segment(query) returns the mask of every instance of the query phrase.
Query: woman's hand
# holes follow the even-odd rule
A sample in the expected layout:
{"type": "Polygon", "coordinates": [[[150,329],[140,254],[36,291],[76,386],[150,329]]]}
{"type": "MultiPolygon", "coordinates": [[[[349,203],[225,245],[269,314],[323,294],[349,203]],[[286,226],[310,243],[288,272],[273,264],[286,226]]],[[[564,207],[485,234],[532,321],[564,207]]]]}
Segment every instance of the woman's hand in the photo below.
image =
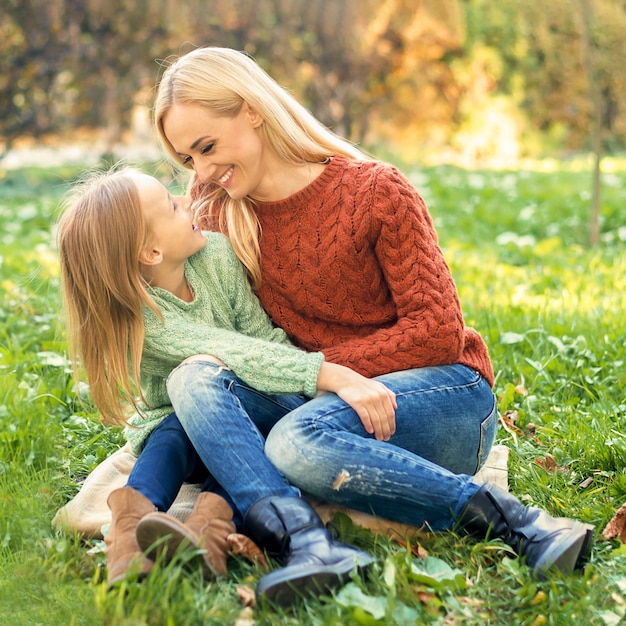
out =
{"type": "Polygon", "coordinates": [[[335,393],[351,407],[358,415],[368,433],[374,435],[377,440],[386,441],[395,433],[395,411],[397,407],[395,394],[380,382],[365,377],[346,367],[336,364],[324,362],[320,369],[317,382],[319,391],[330,391],[335,393]]]}

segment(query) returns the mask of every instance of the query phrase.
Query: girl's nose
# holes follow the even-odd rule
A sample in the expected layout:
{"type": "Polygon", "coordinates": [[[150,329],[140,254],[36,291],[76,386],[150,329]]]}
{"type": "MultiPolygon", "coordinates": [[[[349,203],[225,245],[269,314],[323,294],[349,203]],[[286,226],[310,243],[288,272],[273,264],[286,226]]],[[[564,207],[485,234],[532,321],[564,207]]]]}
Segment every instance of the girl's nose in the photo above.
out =
{"type": "Polygon", "coordinates": [[[192,201],[190,197],[188,196],[179,196],[175,199],[177,199],[177,203],[185,209],[189,211],[192,209],[192,201]]]}

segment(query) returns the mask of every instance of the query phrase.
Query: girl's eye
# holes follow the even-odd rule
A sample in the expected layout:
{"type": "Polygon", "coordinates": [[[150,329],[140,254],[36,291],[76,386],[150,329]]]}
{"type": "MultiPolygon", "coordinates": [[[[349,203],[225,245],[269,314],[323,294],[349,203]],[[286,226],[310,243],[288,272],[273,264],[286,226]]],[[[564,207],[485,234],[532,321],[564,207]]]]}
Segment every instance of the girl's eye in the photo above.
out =
{"type": "Polygon", "coordinates": [[[213,148],[215,144],[212,142],[203,147],[200,154],[205,155],[209,153],[213,148]]]}
{"type": "Polygon", "coordinates": [[[182,164],[184,165],[188,165],[191,161],[192,160],[190,156],[187,156],[182,158],[182,164]]]}

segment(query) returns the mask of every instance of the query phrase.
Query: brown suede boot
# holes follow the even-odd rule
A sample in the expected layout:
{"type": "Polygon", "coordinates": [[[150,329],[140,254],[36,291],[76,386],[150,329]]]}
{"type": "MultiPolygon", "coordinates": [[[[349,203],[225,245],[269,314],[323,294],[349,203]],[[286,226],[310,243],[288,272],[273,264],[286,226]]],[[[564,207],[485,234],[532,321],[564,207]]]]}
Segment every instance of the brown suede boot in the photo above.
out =
{"type": "Polygon", "coordinates": [[[131,572],[138,573],[140,577],[144,577],[152,570],[153,562],[145,558],[137,542],[136,535],[136,528],[138,523],[143,516],[154,511],[155,507],[147,498],[131,487],[124,487],[114,490],[109,496],[107,502],[112,514],[112,518],[108,534],[105,537],[107,559],[108,581],[109,585],[122,581],[131,572]]]}
{"type": "Polygon", "coordinates": [[[190,567],[201,566],[205,580],[209,581],[225,575],[227,571],[227,561],[229,545],[227,539],[228,535],[235,532],[235,527],[232,521],[232,510],[223,498],[213,493],[201,492],[192,512],[184,524],[166,513],[155,512],[143,517],[137,527],[136,532],[138,544],[153,560],[162,548],[167,563],[172,559],[181,545],[195,547],[201,550],[195,560],[189,562],[190,567]],[[162,542],[157,540],[165,538],[162,542]]]}

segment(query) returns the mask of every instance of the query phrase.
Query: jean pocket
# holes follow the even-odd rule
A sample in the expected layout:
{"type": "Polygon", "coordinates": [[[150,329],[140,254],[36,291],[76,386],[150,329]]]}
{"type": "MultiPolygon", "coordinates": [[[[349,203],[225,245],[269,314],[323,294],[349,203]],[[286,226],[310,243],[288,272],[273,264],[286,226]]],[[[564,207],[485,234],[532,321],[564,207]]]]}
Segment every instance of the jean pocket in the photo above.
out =
{"type": "Polygon", "coordinates": [[[497,406],[494,398],[494,406],[492,411],[483,421],[480,426],[480,437],[477,460],[477,471],[481,468],[485,462],[490,452],[494,442],[498,423],[498,413],[497,406]]]}

